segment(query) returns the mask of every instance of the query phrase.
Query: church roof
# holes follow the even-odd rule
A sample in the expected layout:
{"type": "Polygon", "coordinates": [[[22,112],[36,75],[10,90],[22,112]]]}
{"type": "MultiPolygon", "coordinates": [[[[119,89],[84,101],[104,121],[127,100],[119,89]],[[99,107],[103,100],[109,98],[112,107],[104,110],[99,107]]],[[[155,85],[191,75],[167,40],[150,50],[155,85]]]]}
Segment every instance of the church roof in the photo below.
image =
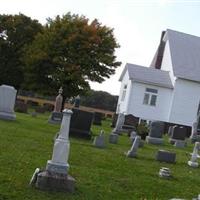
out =
{"type": "Polygon", "coordinates": [[[122,79],[127,69],[129,77],[129,79],[134,81],[143,83],[150,84],[163,87],[169,88],[173,88],[173,86],[168,71],[165,71],[158,69],[147,67],[142,66],[133,64],[127,63],[121,75],[119,80],[122,81],[122,79]]]}

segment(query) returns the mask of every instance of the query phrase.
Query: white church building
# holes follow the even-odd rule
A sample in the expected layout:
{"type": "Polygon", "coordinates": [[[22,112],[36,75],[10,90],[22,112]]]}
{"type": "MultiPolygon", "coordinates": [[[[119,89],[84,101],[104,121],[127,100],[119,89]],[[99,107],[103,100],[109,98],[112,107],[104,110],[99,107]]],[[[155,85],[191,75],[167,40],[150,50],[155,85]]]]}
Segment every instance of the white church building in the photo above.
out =
{"type": "Polygon", "coordinates": [[[162,33],[160,43],[157,51],[149,68],[147,67],[127,63],[120,77],[121,85],[117,109],[117,113],[122,113],[131,114],[145,120],[156,120],[189,126],[192,126],[193,122],[195,121],[200,100],[200,37],[195,36],[168,29],[162,33]]]}

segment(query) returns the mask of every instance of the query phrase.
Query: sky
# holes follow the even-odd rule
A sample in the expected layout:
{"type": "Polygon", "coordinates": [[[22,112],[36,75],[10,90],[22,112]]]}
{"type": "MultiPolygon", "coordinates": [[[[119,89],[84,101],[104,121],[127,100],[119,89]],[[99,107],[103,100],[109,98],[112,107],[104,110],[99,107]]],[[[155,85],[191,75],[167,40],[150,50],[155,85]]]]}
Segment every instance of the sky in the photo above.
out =
{"type": "Polygon", "coordinates": [[[43,24],[45,24],[47,18],[53,18],[57,15],[62,15],[68,12],[75,14],[83,15],[92,20],[96,18],[104,25],[114,28],[114,34],[120,46],[120,48],[116,50],[117,61],[121,61],[122,65],[117,69],[115,74],[101,84],[95,83],[90,83],[91,89],[106,91],[114,95],[119,95],[120,86],[119,77],[126,63],[131,63],[149,67],[159,43],[160,37],[162,30],[171,29],[198,36],[200,36],[200,0],[39,0],[0,0],[0,14],[17,14],[22,13],[34,19],[36,19],[43,24]]]}

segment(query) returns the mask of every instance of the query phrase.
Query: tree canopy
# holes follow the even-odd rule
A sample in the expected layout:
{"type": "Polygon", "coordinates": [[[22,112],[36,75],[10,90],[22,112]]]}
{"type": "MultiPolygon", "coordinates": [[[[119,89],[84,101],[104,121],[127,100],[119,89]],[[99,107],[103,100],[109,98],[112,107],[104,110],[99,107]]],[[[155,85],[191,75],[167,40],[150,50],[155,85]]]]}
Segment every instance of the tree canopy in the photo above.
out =
{"type": "Polygon", "coordinates": [[[0,37],[0,84],[6,84],[15,86],[18,90],[23,82],[24,75],[23,71],[24,64],[22,60],[22,56],[24,52],[24,47],[30,44],[34,39],[37,33],[42,31],[42,26],[37,20],[33,20],[30,18],[22,14],[17,15],[0,15],[0,33],[6,30],[7,38],[0,37]]]}
{"type": "Polygon", "coordinates": [[[42,92],[43,93],[53,94],[61,85],[63,88],[65,97],[75,96],[84,92],[89,89],[89,85],[88,81],[95,81],[100,83],[102,82],[111,75],[115,73],[115,69],[122,64],[116,60],[115,49],[119,47],[118,43],[117,43],[113,33],[113,29],[103,25],[96,20],[91,21],[84,16],[75,15],[68,13],[62,17],[58,16],[54,19],[49,19],[42,32],[38,34],[35,39],[26,49],[26,53],[23,58],[26,64],[25,75],[25,81],[24,88],[42,92]]]}

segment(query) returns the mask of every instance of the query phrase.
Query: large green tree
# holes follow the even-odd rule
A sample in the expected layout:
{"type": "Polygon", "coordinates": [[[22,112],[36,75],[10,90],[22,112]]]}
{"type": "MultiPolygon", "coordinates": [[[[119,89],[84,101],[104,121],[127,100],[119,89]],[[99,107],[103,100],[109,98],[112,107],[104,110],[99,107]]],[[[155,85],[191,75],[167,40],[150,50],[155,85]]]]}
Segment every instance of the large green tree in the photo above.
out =
{"type": "Polygon", "coordinates": [[[0,34],[5,30],[8,37],[0,37],[0,85],[3,84],[13,85],[18,89],[23,82],[24,75],[23,70],[24,64],[21,58],[23,57],[24,51],[25,46],[30,44],[34,39],[37,33],[42,31],[42,25],[37,21],[30,18],[22,14],[17,15],[0,15],[0,34]]]}
{"type": "Polygon", "coordinates": [[[83,16],[75,15],[68,13],[62,17],[58,16],[54,19],[48,19],[47,23],[42,33],[38,34],[35,40],[27,49],[25,59],[27,67],[26,68],[26,82],[25,86],[35,91],[50,94],[55,94],[55,93],[61,85],[64,90],[64,97],[71,97],[84,92],[89,89],[89,85],[88,81],[96,81],[100,83],[106,78],[110,78],[110,75],[114,74],[115,70],[121,63],[116,61],[115,49],[119,47],[113,33],[113,29],[102,25],[96,19],[90,22],[90,20],[83,16]]]}

